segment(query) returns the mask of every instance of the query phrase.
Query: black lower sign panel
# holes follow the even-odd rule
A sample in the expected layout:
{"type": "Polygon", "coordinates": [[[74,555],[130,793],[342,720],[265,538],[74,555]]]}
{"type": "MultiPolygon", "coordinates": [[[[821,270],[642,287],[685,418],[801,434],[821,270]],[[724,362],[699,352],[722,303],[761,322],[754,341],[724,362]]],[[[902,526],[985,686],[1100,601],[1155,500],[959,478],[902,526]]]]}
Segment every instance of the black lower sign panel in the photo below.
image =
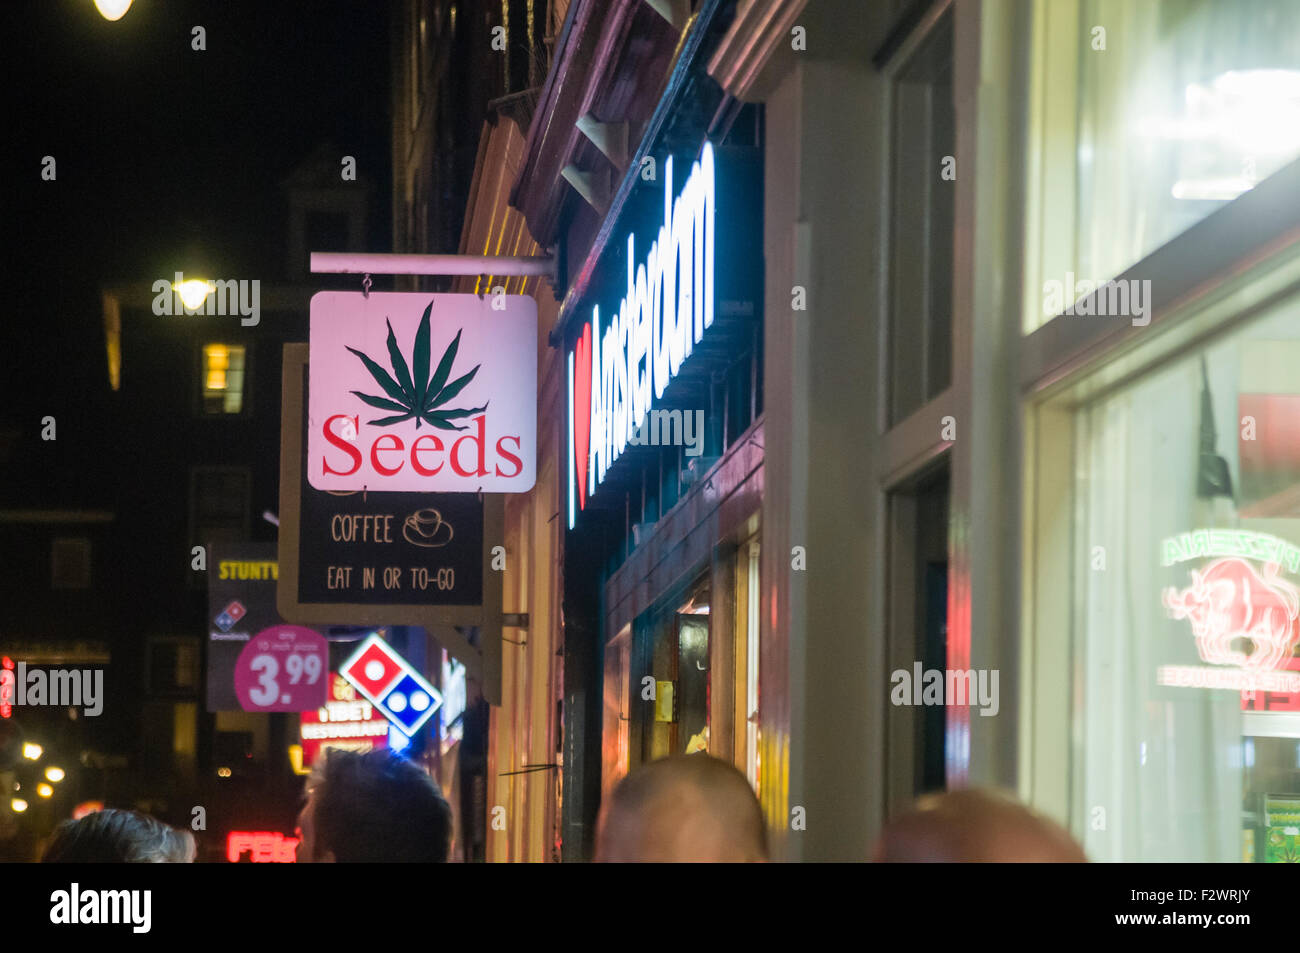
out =
{"type": "Polygon", "coordinates": [[[298,600],[301,604],[478,605],[483,597],[483,504],[476,494],[372,493],[363,488],[348,493],[317,490],[309,485],[306,468],[313,463],[304,457],[300,477],[298,600]]]}

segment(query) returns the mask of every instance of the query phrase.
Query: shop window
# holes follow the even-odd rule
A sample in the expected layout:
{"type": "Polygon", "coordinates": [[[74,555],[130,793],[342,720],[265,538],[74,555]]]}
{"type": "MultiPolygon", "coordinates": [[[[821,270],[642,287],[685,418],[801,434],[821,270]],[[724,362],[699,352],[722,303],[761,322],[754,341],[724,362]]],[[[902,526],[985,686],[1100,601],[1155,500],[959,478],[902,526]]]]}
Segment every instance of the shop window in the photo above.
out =
{"type": "Polygon", "coordinates": [[[707,576],[688,589],[688,598],[668,610],[649,613],[639,629],[639,661],[635,682],[639,687],[647,676],[653,678],[655,689],[652,709],[633,708],[632,736],[639,738],[637,762],[647,762],[671,755],[709,751],[709,676],[710,588],[707,576]]]}
{"type": "Polygon", "coordinates": [[[890,163],[890,245],[888,345],[889,371],[889,422],[895,424],[944,391],[952,380],[952,259],[954,240],[955,113],[953,103],[953,13],[949,9],[935,23],[916,50],[893,76],[890,163]]]}
{"type": "Polygon", "coordinates": [[[604,660],[601,788],[603,802],[609,795],[628,769],[629,723],[629,711],[631,628],[627,627],[606,645],[604,660]]]}
{"type": "Polygon", "coordinates": [[[1070,292],[1084,282],[1104,282],[1115,277],[1300,155],[1300,6],[1290,0],[1151,0],[1037,0],[1034,9],[1034,86],[1030,101],[1024,331],[1029,333],[1083,296],[1070,292]]]}
{"type": "MultiPolygon", "coordinates": [[[[1294,861],[1300,853],[1300,659],[1300,301],[1293,299],[1269,310],[1250,324],[1075,411],[1073,638],[1072,822],[1092,860],[1177,862],[1294,861]]],[[[1035,636],[1048,653],[1058,637],[1040,626],[1035,636]]]]}
{"type": "Polygon", "coordinates": [[[244,346],[219,343],[209,343],[202,346],[200,375],[201,407],[204,415],[241,415],[245,410],[246,350],[244,346]]]}

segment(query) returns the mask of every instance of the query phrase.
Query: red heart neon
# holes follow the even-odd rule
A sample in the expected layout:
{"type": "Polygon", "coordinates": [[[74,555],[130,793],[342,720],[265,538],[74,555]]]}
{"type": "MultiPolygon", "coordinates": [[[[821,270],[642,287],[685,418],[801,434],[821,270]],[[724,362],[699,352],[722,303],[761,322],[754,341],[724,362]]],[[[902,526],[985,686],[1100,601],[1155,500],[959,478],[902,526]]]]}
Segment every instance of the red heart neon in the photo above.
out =
{"type": "Polygon", "coordinates": [[[590,441],[591,374],[591,324],[584,325],[583,334],[577,342],[574,354],[574,383],[573,388],[574,444],[575,463],[580,504],[580,509],[585,509],[590,441]]]}

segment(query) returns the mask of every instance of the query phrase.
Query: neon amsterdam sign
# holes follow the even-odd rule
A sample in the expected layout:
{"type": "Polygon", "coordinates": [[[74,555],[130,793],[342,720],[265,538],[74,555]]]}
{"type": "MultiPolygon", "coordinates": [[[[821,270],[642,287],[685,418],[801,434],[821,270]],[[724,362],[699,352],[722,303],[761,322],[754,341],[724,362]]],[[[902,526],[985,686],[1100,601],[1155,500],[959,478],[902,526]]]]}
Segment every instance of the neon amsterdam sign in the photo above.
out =
{"type": "Polygon", "coordinates": [[[1300,589],[1280,576],[1283,565],[1293,573],[1300,569],[1300,548],[1266,534],[1235,530],[1200,530],[1164,540],[1161,561],[1167,566],[1206,556],[1218,557],[1191,572],[1191,585],[1184,589],[1168,588],[1163,592],[1163,603],[1172,618],[1189,620],[1200,657],[1208,666],[1161,666],[1156,676],[1160,684],[1181,687],[1202,687],[1277,692],[1300,692],[1300,672],[1288,669],[1300,632],[1300,589]]]}
{"type": "Polygon", "coordinates": [[[595,306],[568,358],[569,528],[573,528],[577,510],[583,509],[643,422],[714,320],[715,274],[715,158],[712,143],[706,142],[677,196],[673,197],[673,157],[665,161],[663,221],[643,260],[637,263],[634,234],[628,234],[626,294],[603,328],[599,306],[595,306]]]}

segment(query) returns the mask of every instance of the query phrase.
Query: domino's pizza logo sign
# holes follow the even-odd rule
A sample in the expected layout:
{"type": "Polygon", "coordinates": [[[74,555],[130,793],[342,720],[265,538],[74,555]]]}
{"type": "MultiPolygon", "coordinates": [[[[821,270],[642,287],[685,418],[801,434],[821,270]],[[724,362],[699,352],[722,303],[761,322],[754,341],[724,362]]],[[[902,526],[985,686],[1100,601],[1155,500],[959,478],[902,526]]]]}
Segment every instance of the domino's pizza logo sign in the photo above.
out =
{"type": "Polygon", "coordinates": [[[338,672],[367,699],[407,737],[413,736],[438,709],[444,703],[440,693],[425,680],[421,674],[377,635],[370,635],[338,672]]]}
{"type": "Polygon", "coordinates": [[[235,624],[246,615],[247,609],[237,600],[232,600],[214,620],[216,625],[224,632],[228,633],[235,624]]]}

